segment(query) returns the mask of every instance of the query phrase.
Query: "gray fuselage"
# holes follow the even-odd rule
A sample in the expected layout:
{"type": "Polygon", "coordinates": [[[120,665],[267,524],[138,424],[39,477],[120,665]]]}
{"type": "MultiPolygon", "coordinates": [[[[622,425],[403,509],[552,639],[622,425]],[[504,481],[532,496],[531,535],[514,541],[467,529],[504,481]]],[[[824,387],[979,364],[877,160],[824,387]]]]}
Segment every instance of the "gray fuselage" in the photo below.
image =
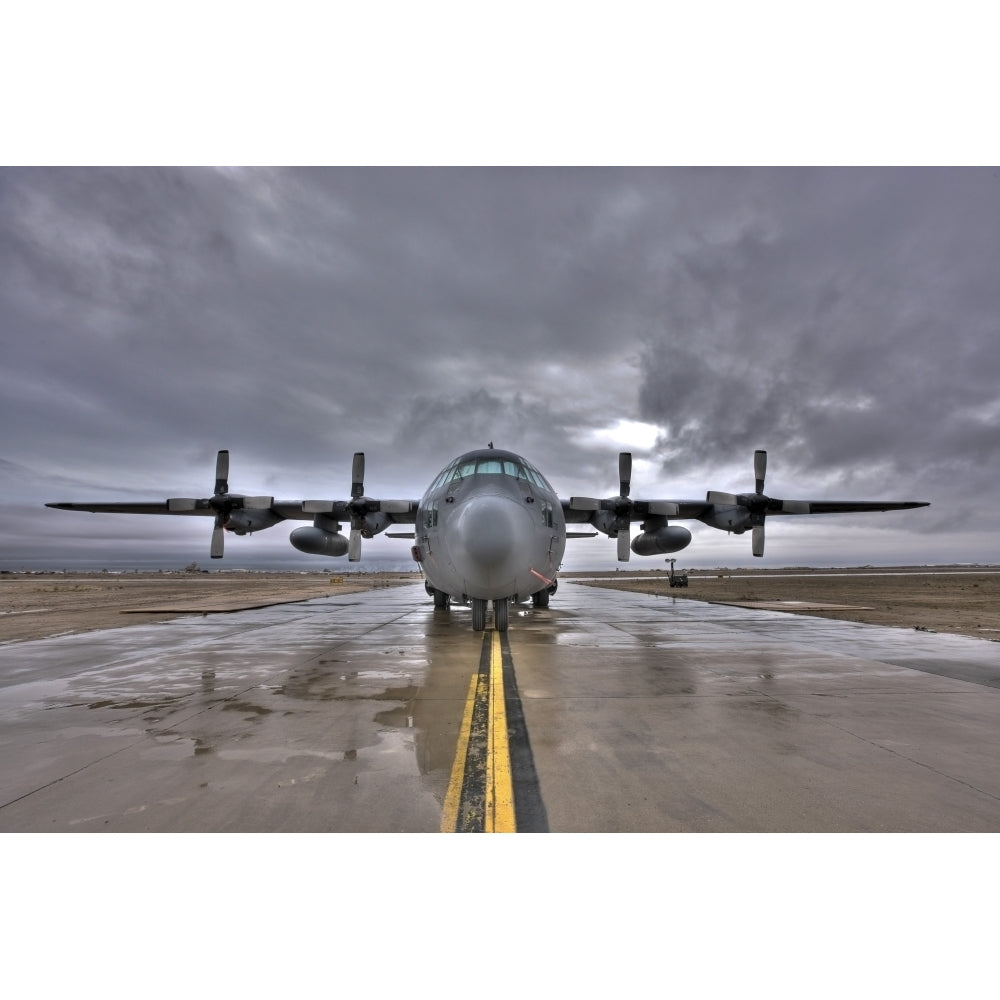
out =
{"type": "Polygon", "coordinates": [[[416,516],[414,555],[431,587],[455,599],[522,600],[537,592],[551,590],[566,547],[566,526],[561,502],[550,485],[534,466],[510,451],[483,449],[463,454],[443,469],[421,499],[416,516]]]}

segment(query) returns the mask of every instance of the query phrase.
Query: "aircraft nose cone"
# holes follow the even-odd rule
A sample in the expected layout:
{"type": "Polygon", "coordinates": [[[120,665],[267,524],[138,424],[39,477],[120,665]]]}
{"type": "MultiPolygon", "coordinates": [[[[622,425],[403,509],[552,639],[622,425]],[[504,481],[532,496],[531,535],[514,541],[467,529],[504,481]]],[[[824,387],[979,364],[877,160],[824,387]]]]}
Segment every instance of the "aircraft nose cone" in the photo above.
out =
{"type": "Polygon", "coordinates": [[[453,562],[466,579],[492,583],[515,576],[527,556],[523,550],[529,545],[532,534],[532,521],[522,505],[511,499],[500,496],[480,496],[468,501],[461,510],[451,547],[453,562]]]}
{"type": "Polygon", "coordinates": [[[503,560],[508,554],[516,537],[516,520],[514,515],[520,513],[519,509],[510,501],[500,497],[480,497],[468,503],[459,522],[467,554],[479,564],[491,565],[503,560]]]}

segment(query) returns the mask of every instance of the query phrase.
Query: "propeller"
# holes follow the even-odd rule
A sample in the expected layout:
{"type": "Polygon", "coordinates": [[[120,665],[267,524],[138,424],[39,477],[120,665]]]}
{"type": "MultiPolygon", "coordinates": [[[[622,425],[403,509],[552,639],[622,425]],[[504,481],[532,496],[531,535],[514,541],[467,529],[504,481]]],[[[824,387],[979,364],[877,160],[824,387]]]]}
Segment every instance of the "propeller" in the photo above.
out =
{"type": "Polygon", "coordinates": [[[365,515],[369,512],[364,493],[365,459],[364,452],[358,452],[353,455],[352,472],[351,501],[349,505],[351,516],[351,529],[348,554],[349,561],[355,562],[360,560],[362,539],[361,532],[364,526],[365,515]]]}
{"type": "Polygon", "coordinates": [[[632,456],[630,452],[620,452],[619,457],[620,492],[615,510],[618,522],[617,549],[617,557],[619,562],[630,560],[630,529],[631,521],[630,517],[634,504],[629,498],[632,467],[632,456]]]}
{"type": "Polygon", "coordinates": [[[721,505],[732,505],[744,508],[748,512],[747,523],[752,527],[752,554],[756,557],[762,557],[764,553],[765,539],[765,519],[768,514],[780,513],[793,514],[810,514],[811,504],[807,501],[783,500],[771,498],[764,494],[767,460],[766,450],[757,449],[754,453],[755,492],[751,494],[734,494],[717,491],[709,491],[706,498],[708,502],[721,505]]]}
{"type": "Polygon", "coordinates": [[[227,498],[229,493],[228,477],[229,473],[229,453],[227,449],[218,451],[216,467],[216,480],[213,498],[217,502],[213,505],[216,510],[211,546],[211,558],[222,558],[224,553],[224,525],[230,511],[226,509],[225,500],[219,500],[215,498],[227,498]]]}
{"type": "MultiPolygon", "coordinates": [[[[751,511],[752,541],[752,554],[757,557],[762,557],[764,552],[766,505],[758,504],[751,511]]],[[[766,500],[763,495],[765,481],[767,461],[767,451],[757,449],[754,454],[755,496],[766,500]]]]}
{"type": "Polygon", "coordinates": [[[267,510],[273,505],[273,497],[249,497],[237,494],[230,494],[228,481],[230,461],[229,451],[225,449],[217,453],[214,493],[211,498],[171,498],[166,501],[169,512],[214,511],[214,524],[210,550],[212,558],[222,558],[224,553],[224,530],[234,510],[267,510]]]}
{"type": "Polygon", "coordinates": [[[584,497],[571,497],[569,503],[570,509],[584,511],[605,512],[614,516],[606,519],[603,526],[596,525],[610,535],[613,531],[617,539],[617,557],[620,562],[630,561],[630,528],[632,520],[644,515],[676,516],[679,507],[674,502],[650,500],[633,500],[630,496],[632,465],[632,454],[628,452],[619,452],[619,469],[620,491],[618,496],[604,499],[584,497]]]}
{"type": "Polygon", "coordinates": [[[353,457],[352,468],[351,499],[347,501],[307,500],[302,503],[303,511],[309,513],[323,513],[350,519],[350,529],[348,545],[348,560],[354,562],[360,561],[361,556],[362,539],[380,531],[385,526],[373,527],[366,518],[371,514],[398,514],[411,512],[411,500],[376,500],[365,496],[365,456],[363,452],[356,452],[353,457]]]}

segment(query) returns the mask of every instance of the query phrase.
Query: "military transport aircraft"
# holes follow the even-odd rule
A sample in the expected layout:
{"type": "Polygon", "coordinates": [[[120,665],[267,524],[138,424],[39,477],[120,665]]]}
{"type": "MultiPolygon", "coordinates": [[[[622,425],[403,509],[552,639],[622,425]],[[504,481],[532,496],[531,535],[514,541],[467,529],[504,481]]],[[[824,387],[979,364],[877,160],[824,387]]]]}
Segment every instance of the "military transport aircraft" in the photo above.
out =
{"type": "Polygon", "coordinates": [[[395,524],[413,525],[415,530],[387,536],[413,539],[412,556],[423,573],[425,588],[437,607],[446,608],[450,602],[471,603],[473,630],[485,630],[488,605],[492,601],[496,630],[507,630],[510,604],[530,599],[536,607],[546,607],[554,592],[567,538],[596,536],[599,531],[617,540],[618,561],[628,561],[630,551],[645,556],[676,552],[688,546],[692,534],[669,519],[693,519],[737,535],[751,528],[753,556],[763,556],[765,519],[769,516],[882,511],[929,506],[923,501],[814,501],[774,499],[763,494],[767,452],[758,449],[754,454],[755,488],[753,493],[708,492],[705,500],[632,499],[630,494],[632,458],[629,452],[619,453],[620,495],[604,499],[576,496],[561,500],[543,475],[524,457],[491,446],[469,452],[451,461],[432,482],[421,499],[374,499],[364,495],[365,453],[354,454],[350,500],[276,501],[272,496],[248,496],[229,492],[229,450],[218,451],[214,495],[206,498],[172,498],[157,502],[49,503],[47,507],[88,512],[214,516],[211,558],[222,558],[226,531],[242,536],[288,520],[312,520],[312,525],[291,531],[290,543],[303,553],[360,560],[362,538],[370,538],[395,524]],[[631,541],[631,523],[640,521],[641,534],[631,541]],[[567,525],[587,525],[596,531],[568,531],[567,525]],[[343,520],[350,522],[350,538],[341,534],[343,520]]]}

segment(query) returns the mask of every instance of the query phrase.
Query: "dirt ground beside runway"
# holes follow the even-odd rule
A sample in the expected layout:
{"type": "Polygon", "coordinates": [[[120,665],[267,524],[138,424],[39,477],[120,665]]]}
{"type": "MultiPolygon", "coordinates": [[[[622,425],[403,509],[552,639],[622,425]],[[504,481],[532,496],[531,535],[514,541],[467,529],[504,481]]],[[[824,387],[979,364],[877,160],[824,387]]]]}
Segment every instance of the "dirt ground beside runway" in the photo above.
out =
{"type": "MultiPolygon", "coordinates": [[[[592,585],[678,598],[771,609],[837,619],[963,635],[1000,642],[1000,567],[957,567],[867,568],[849,569],[696,570],[688,572],[689,586],[671,589],[666,570],[562,574],[560,578],[592,585]]],[[[271,604],[353,593],[420,580],[417,573],[349,574],[340,577],[317,573],[221,572],[208,573],[166,572],[158,573],[0,573],[0,643],[160,621],[192,614],[218,613],[271,604]]]]}
{"type": "Polygon", "coordinates": [[[828,618],[970,636],[1000,642],[1000,567],[954,567],[871,567],[848,569],[700,570],[688,572],[688,586],[671,588],[668,571],[634,574],[625,571],[602,574],[600,580],[579,581],[593,585],[677,598],[776,610],[828,618]],[[642,579],[622,579],[639,575],[642,579]]]}
{"type": "Polygon", "coordinates": [[[229,612],[253,607],[361,592],[376,588],[412,582],[419,575],[378,573],[332,576],[325,574],[232,572],[196,573],[182,571],[155,573],[0,573],[0,642],[21,641],[57,635],[169,620],[185,615],[229,612]]]}

